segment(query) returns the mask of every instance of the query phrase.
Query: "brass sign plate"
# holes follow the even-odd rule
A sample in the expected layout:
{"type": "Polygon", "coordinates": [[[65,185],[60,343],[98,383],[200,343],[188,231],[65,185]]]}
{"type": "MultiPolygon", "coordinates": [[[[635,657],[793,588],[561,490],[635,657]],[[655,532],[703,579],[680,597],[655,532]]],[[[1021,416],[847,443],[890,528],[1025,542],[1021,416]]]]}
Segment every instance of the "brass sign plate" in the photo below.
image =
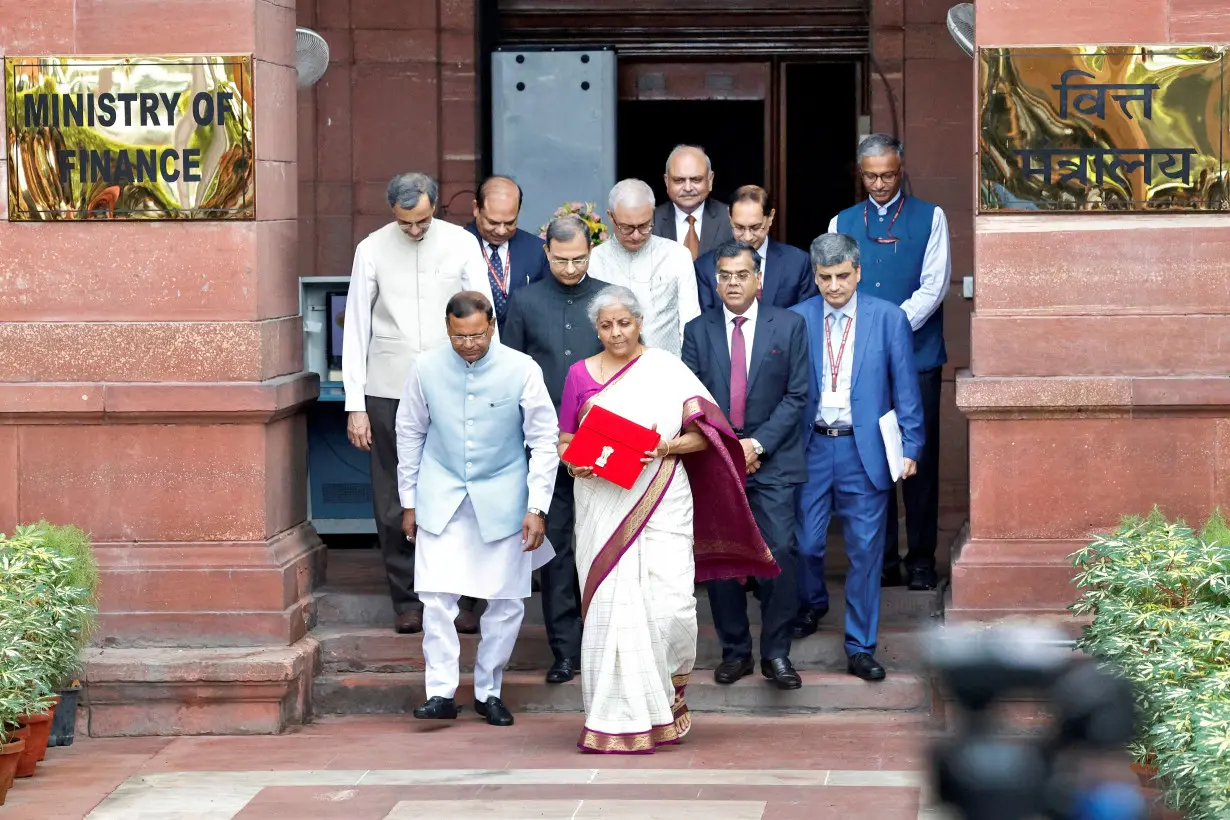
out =
{"type": "Polygon", "coordinates": [[[1037,48],[982,48],[979,54],[979,213],[1146,211],[1225,211],[1227,205],[1227,104],[1226,48],[1201,46],[1104,46],[1037,48]]]}
{"type": "Polygon", "coordinates": [[[252,55],[228,56],[88,57],[5,57],[4,64],[9,221],[120,220],[250,220],[255,218],[255,158],[252,121],[253,95],[252,55]]]}

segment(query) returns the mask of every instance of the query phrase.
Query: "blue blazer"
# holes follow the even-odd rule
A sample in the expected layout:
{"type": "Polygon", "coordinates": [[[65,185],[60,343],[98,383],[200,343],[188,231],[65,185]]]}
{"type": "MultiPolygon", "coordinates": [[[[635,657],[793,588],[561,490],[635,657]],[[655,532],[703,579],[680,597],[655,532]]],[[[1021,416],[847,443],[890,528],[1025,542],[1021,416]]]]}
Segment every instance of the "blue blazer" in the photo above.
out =
{"type": "MultiPolygon", "coordinates": [[[[743,437],[756,439],[764,449],[761,468],[748,479],[750,484],[802,484],[807,477],[801,420],[810,395],[810,369],[806,322],[790,311],[762,304],[758,308],[748,379],[743,437]]],[[[722,411],[729,416],[731,363],[724,312],[720,308],[706,311],[685,326],[681,358],[709,391],[722,411]]]]}
{"type": "MultiPolygon", "coordinates": [[[[770,240],[768,254],[765,266],[768,274],[763,283],[762,305],[770,305],[785,309],[800,303],[818,294],[809,254],[796,247],[770,240]]],[[[702,311],[722,307],[716,288],[716,272],[715,253],[711,251],[698,257],[694,265],[700,302],[702,311]]]]}
{"type": "MultiPolygon", "coordinates": [[[[895,410],[902,433],[904,457],[917,461],[921,456],[924,438],[922,407],[913,350],[913,333],[904,311],[898,305],[860,292],[857,297],[851,378],[851,410],[855,443],[864,468],[873,485],[881,490],[889,490],[893,485],[878,419],[891,410],[895,410]]],[[[810,394],[803,426],[809,431],[816,417],[820,388],[824,378],[824,298],[817,296],[792,308],[806,320],[811,356],[810,394]]]]}
{"type": "MultiPolygon", "coordinates": [[[[545,241],[522,229],[518,229],[508,243],[511,266],[509,289],[509,298],[518,289],[551,274],[549,265],[544,250],[545,241]]],[[[475,222],[471,221],[464,228],[478,238],[481,246],[482,240],[478,232],[475,222]]]]}

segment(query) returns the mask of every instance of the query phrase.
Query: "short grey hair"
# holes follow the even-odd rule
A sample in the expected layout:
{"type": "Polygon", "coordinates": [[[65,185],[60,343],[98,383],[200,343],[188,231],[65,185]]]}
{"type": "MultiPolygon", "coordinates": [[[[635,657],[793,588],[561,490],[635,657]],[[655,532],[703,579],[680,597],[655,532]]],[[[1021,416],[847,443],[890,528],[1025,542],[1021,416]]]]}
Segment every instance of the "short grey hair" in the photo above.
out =
{"type": "Polygon", "coordinates": [[[810,256],[813,269],[837,266],[849,261],[855,269],[860,268],[861,259],[859,246],[857,240],[850,235],[838,233],[828,233],[818,236],[812,243],[810,249],[810,256]]]}
{"type": "Polygon", "coordinates": [[[563,216],[553,218],[547,226],[546,235],[546,243],[548,247],[552,241],[566,242],[574,239],[579,235],[584,236],[587,242],[587,246],[592,243],[591,233],[587,224],[582,218],[575,214],[567,214],[563,216]]]}
{"type": "Polygon", "coordinates": [[[655,207],[656,202],[652,188],[641,179],[629,178],[619,181],[611,190],[608,197],[608,209],[613,213],[620,204],[627,207],[637,207],[647,204],[651,207],[655,207]]]}
{"type": "Polygon", "coordinates": [[[669,177],[671,164],[676,156],[681,152],[687,150],[693,150],[697,151],[703,156],[706,166],[706,173],[712,173],[712,164],[710,159],[703,147],[695,144],[679,144],[672,150],[668,156],[665,167],[665,172],[669,177]]]}
{"type": "Polygon", "coordinates": [[[865,158],[881,156],[890,151],[896,154],[899,159],[904,161],[904,146],[900,140],[888,134],[876,133],[864,137],[859,144],[857,154],[857,160],[860,164],[865,158]]]}
{"type": "Polygon", "coordinates": [[[587,308],[587,315],[592,325],[597,328],[601,312],[611,307],[624,307],[640,322],[645,316],[641,305],[635,294],[627,287],[616,285],[609,285],[598,292],[590,302],[587,308]]]}
{"type": "Polygon", "coordinates": [[[426,195],[433,210],[437,207],[439,200],[439,187],[437,181],[429,175],[416,172],[408,172],[396,176],[389,181],[387,188],[387,196],[390,207],[398,207],[409,210],[417,207],[421,198],[426,195]]]}

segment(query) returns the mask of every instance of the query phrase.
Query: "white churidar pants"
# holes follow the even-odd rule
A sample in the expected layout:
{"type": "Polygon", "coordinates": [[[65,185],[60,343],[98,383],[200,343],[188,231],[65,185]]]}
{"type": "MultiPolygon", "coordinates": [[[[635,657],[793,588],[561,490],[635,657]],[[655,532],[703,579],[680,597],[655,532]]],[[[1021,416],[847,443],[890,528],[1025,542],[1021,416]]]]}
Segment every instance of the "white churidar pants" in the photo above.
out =
{"type": "MultiPolygon", "coordinates": [[[[420,592],[419,597],[423,605],[423,651],[426,669],[426,694],[428,698],[436,696],[454,698],[460,677],[460,641],[454,622],[459,612],[459,595],[450,593],[420,592]]],[[[476,701],[485,702],[489,696],[500,697],[504,669],[511,657],[524,615],[524,599],[490,599],[480,621],[481,636],[476,655],[474,677],[474,693],[476,701]]]]}

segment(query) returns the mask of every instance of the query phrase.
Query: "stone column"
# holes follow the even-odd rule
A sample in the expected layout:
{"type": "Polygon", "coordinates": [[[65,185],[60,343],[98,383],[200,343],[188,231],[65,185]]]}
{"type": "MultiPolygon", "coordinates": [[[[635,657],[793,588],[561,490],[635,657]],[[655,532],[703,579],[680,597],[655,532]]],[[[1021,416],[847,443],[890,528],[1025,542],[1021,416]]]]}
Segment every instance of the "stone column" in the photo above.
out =
{"type": "MultiPolygon", "coordinates": [[[[969,528],[954,566],[950,617],[984,619],[1015,614],[1060,615],[1075,595],[1068,555],[1089,540],[1092,531],[1113,527],[1123,513],[1146,513],[1155,502],[1169,514],[1197,523],[1230,497],[1230,391],[1223,340],[1230,342],[1230,230],[1226,215],[1127,215],[976,216],[976,301],[971,333],[971,368],[958,376],[957,403],[969,418],[971,507],[969,528]]],[[[1230,12],[1221,0],[981,0],[977,5],[977,36],[982,46],[1123,43],[1214,43],[1230,41],[1230,12]]]]}
{"type": "Polygon", "coordinates": [[[295,0],[53,0],[35,3],[0,0],[0,49],[9,55],[254,53],[257,221],[243,222],[0,224],[0,530],[44,517],[56,523],[76,523],[91,532],[102,571],[100,628],[86,667],[91,735],[275,732],[305,715],[315,652],[307,635],[310,595],[323,561],[322,543],[305,522],[305,428],[299,408],[317,394],[316,377],[303,372],[297,277],[296,94],[294,60],[295,0]]]}

